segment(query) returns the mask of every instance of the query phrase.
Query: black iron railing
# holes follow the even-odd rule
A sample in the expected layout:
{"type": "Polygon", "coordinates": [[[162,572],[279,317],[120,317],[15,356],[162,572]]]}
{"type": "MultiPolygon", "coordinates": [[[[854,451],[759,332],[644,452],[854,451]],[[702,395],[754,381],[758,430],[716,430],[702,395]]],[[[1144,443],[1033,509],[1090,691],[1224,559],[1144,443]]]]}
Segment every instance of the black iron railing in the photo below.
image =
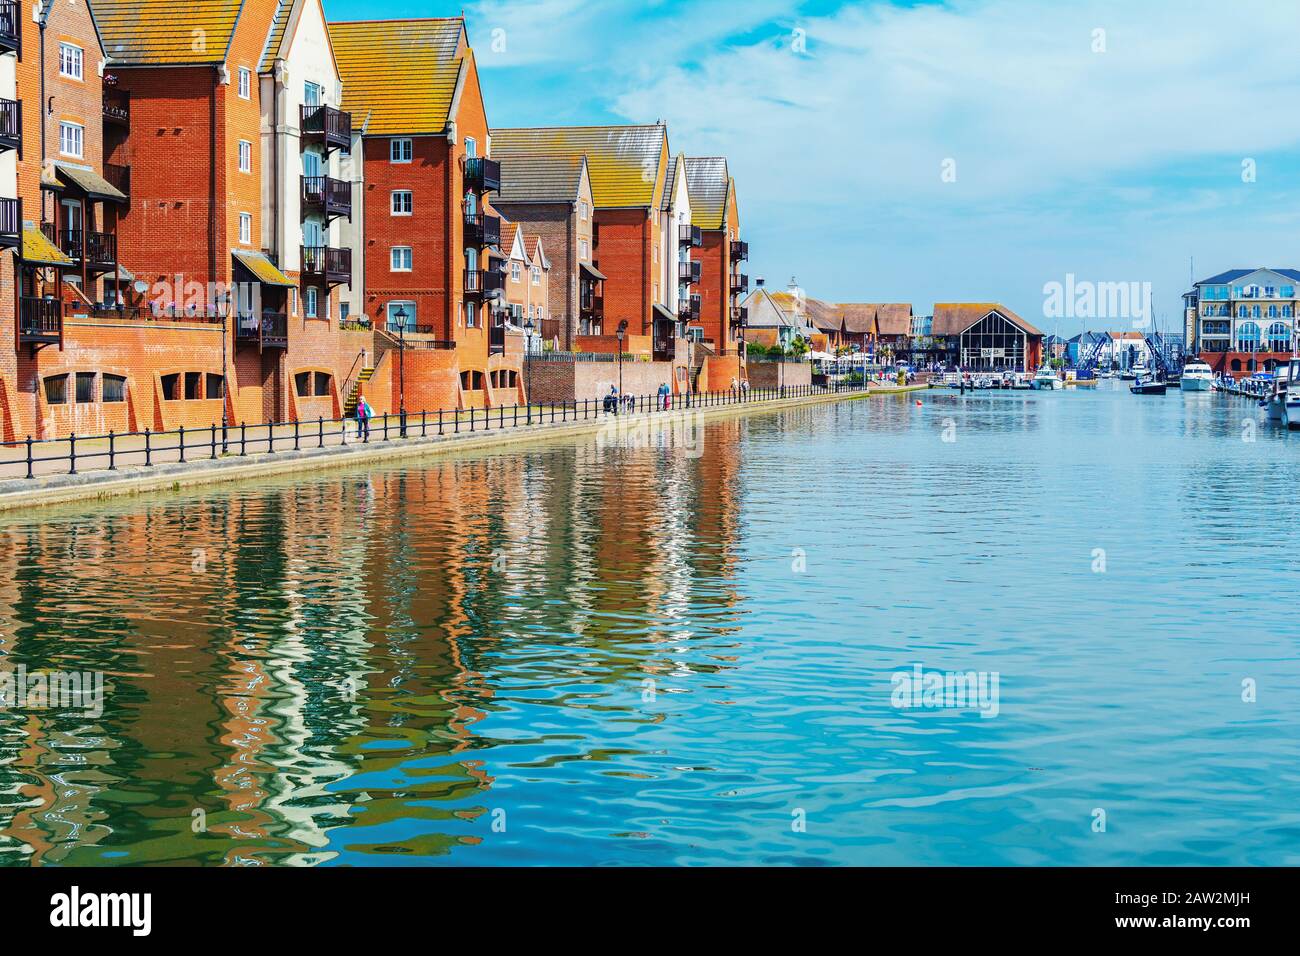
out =
{"type": "Polygon", "coordinates": [[[129,125],[130,117],[130,100],[128,91],[105,87],[103,91],[102,102],[102,114],[105,121],[111,122],[123,125],[129,125]]]}
{"type": "Polygon", "coordinates": [[[11,149],[21,151],[22,143],[22,101],[0,98],[0,149],[11,149]]]}
{"type": "Polygon", "coordinates": [[[504,291],[504,275],[497,270],[464,270],[464,291],[466,295],[485,296],[494,292],[504,291]]]}
{"type": "Polygon", "coordinates": [[[300,105],[300,138],[302,143],[321,143],[327,150],[335,148],[349,149],[351,144],[352,133],[350,113],[326,105],[300,105]]]}
{"type": "Polygon", "coordinates": [[[24,342],[51,342],[58,341],[61,335],[63,312],[63,304],[61,300],[52,297],[22,296],[19,303],[19,339],[24,342]]]}
{"type": "Polygon", "coordinates": [[[702,298],[698,295],[693,295],[679,300],[678,309],[678,314],[679,318],[685,321],[698,320],[701,313],[702,298]]]}
{"type": "Polygon", "coordinates": [[[22,224],[22,202],[19,198],[0,197],[0,248],[16,248],[21,244],[22,224]]]}
{"type": "Polygon", "coordinates": [[[858,381],[751,389],[743,385],[721,391],[615,396],[593,399],[506,405],[477,409],[445,409],[386,413],[362,422],[354,417],[224,425],[218,422],[198,427],[82,435],[73,434],[63,438],[24,440],[0,443],[0,449],[17,451],[17,455],[0,456],[0,462],[24,468],[28,480],[44,474],[78,474],[80,469],[115,471],[124,467],[147,469],[156,465],[261,456],[409,439],[443,440],[464,433],[534,427],[564,426],[621,415],[655,416],[667,413],[867,391],[869,383],[858,381]]]}
{"type": "Polygon", "coordinates": [[[350,221],[352,203],[351,186],[349,182],[324,175],[301,176],[301,197],[304,214],[310,211],[320,211],[327,219],[339,216],[347,217],[350,221]]]}
{"type": "Polygon", "coordinates": [[[0,0],[0,51],[9,52],[16,52],[21,60],[22,38],[22,7],[18,0],[0,0]]]}
{"type": "Polygon", "coordinates": [[[350,283],[352,274],[351,249],[325,246],[301,246],[301,274],[309,281],[323,281],[327,284],[350,283]]]}
{"type": "Polygon", "coordinates": [[[731,276],[730,286],[731,294],[734,295],[748,291],[748,276],[742,273],[738,273],[731,276]]]}
{"type": "Polygon", "coordinates": [[[480,157],[465,159],[464,182],[465,188],[480,193],[499,191],[501,184],[501,167],[498,161],[480,157]]]}
{"type": "Polygon", "coordinates": [[[240,341],[254,342],[263,347],[283,348],[288,346],[288,318],[286,313],[273,310],[263,310],[261,314],[247,314],[236,316],[236,339],[240,341]]]}
{"type": "Polygon", "coordinates": [[[678,261],[678,281],[696,284],[700,281],[701,275],[701,263],[697,261],[678,261]]]}
{"type": "Polygon", "coordinates": [[[466,213],[465,219],[464,244],[466,248],[481,248],[500,244],[500,229],[501,221],[499,217],[492,215],[466,213]]]}
{"type": "Polygon", "coordinates": [[[749,260],[749,245],[747,241],[741,241],[737,240],[730,243],[730,259],[737,262],[749,260]]]}
{"type": "Polygon", "coordinates": [[[698,247],[702,245],[702,229],[688,224],[680,224],[678,230],[678,237],[679,245],[691,247],[698,247]]]}
{"type": "Polygon", "coordinates": [[[52,223],[44,223],[41,228],[45,236],[62,252],[68,257],[78,261],[82,261],[84,241],[84,257],[87,263],[97,265],[112,265],[117,261],[116,234],[74,229],[55,230],[52,223]]]}

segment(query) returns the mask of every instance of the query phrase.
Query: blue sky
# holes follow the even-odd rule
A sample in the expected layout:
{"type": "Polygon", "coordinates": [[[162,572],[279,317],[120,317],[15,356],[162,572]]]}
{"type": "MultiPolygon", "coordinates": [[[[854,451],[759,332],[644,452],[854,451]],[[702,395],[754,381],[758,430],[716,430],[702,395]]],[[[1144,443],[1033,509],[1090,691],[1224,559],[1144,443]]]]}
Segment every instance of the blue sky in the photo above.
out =
{"type": "MultiPolygon", "coordinates": [[[[810,295],[837,301],[909,301],[922,313],[937,301],[1000,301],[1046,330],[1072,334],[1082,327],[1124,324],[1045,318],[1043,286],[1073,273],[1079,281],[1151,283],[1157,317],[1176,324],[1193,256],[1198,279],[1232,267],[1300,265],[1300,125],[1292,118],[1300,93],[1293,39],[1300,31],[1300,4],[1267,2],[986,0],[934,3],[646,2],[583,0],[485,0],[463,6],[482,72],[490,123],[496,126],[667,121],[672,151],[729,157],[742,207],[742,231],[751,243],[750,273],[782,288],[793,274],[810,295]]],[[[324,0],[331,19],[455,15],[459,5],[324,0]]]]}

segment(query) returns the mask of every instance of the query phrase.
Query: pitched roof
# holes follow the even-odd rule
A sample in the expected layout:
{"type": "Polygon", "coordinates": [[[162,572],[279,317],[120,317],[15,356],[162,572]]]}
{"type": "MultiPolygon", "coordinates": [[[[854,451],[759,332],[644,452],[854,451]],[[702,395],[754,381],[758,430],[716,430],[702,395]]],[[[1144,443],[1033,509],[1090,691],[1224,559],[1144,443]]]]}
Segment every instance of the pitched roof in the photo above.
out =
{"type": "Polygon", "coordinates": [[[599,208],[654,207],[658,198],[657,192],[662,182],[663,160],[667,142],[666,127],[660,124],[648,125],[493,129],[491,134],[492,156],[502,162],[503,171],[510,162],[529,157],[576,157],[585,155],[595,204],[599,208]]]}
{"type": "Polygon", "coordinates": [[[263,253],[251,250],[232,250],[232,254],[235,260],[243,266],[262,284],[280,287],[293,287],[297,285],[293,280],[284,275],[274,263],[263,253]]]}
{"type": "Polygon", "coordinates": [[[685,157],[687,185],[692,215],[692,224],[701,228],[714,230],[723,228],[727,209],[727,201],[732,185],[725,157],[685,157]]]}
{"type": "Polygon", "coordinates": [[[473,55],[466,44],[463,18],[440,18],[341,22],[329,24],[329,35],[343,84],[343,107],[352,113],[367,135],[441,133],[448,128],[449,116],[465,61],[473,55]]]}
{"type": "Polygon", "coordinates": [[[904,303],[881,303],[876,306],[876,323],[878,333],[882,335],[909,335],[911,331],[912,308],[910,304],[904,303]]]}
{"type": "Polygon", "coordinates": [[[843,315],[839,307],[817,299],[805,298],[806,314],[811,325],[818,330],[829,331],[839,331],[843,324],[843,315]]]}
{"type": "Polygon", "coordinates": [[[1294,280],[1300,281],[1300,270],[1292,269],[1278,269],[1267,267],[1259,267],[1248,269],[1238,269],[1230,270],[1204,280],[1194,283],[1198,286],[1209,284],[1216,284],[1229,283],[1256,272],[1265,271],[1270,271],[1294,280]]]}
{"type": "Polygon", "coordinates": [[[549,270],[550,263],[545,254],[541,244],[541,238],[539,235],[531,234],[525,236],[525,242],[529,261],[535,264],[540,264],[543,269],[549,270]]]}
{"type": "Polygon", "coordinates": [[[272,67],[273,62],[280,54],[280,48],[284,39],[288,22],[294,6],[294,0],[280,0],[278,5],[259,67],[259,72],[268,72],[272,67]]]}
{"type": "Polygon", "coordinates": [[[672,200],[673,188],[678,161],[678,157],[670,157],[665,172],[662,198],[660,207],[662,211],[667,211],[671,204],[672,200]]]}
{"type": "Polygon", "coordinates": [[[875,305],[856,303],[844,303],[839,306],[844,319],[844,327],[847,332],[858,334],[870,334],[876,331],[876,317],[877,309],[875,305]]]}
{"type": "Polygon", "coordinates": [[[73,260],[56,247],[43,233],[40,229],[34,226],[24,226],[22,234],[22,258],[25,262],[37,264],[62,265],[71,265],[73,260]]]}
{"type": "Polygon", "coordinates": [[[183,4],[168,0],[91,0],[92,11],[100,32],[105,52],[114,65],[152,65],[218,63],[224,62],[243,6],[243,0],[189,0],[183,4]],[[196,43],[196,37],[203,37],[203,43],[196,43]]]}
{"type": "Polygon", "coordinates": [[[1040,331],[1013,312],[997,303],[935,303],[932,334],[938,336],[960,334],[990,313],[995,311],[1030,335],[1043,335],[1040,331]]]}
{"type": "MultiPolygon", "coordinates": [[[[513,158],[501,166],[501,187],[492,204],[515,202],[526,203],[572,202],[578,198],[585,157],[581,155],[563,156],[524,156],[513,158]]],[[[494,148],[494,155],[499,155],[494,148]]]]}

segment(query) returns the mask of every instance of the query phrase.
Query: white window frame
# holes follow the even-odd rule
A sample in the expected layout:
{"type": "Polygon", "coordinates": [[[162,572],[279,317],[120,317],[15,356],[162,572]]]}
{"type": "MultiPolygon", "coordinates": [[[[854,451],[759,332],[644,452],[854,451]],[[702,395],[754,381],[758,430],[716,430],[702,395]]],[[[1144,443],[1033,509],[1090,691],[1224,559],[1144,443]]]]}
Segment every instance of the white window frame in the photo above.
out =
{"type": "Polygon", "coordinates": [[[413,162],[413,139],[406,137],[395,137],[390,140],[390,164],[407,164],[413,162]]]}
{"type": "Polygon", "coordinates": [[[84,50],[79,46],[73,43],[65,41],[59,41],[59,73],[61,77],[79,80],[84,80],[84,50]],[[65,69],[65,66],[75,67],[75,69],[65,69]]]}
{"type": "Polygon", "coordinates": [[[397,189],[390,192],[390,214],[393,216],[409,216],[413,215],[413,191],[408,189],[397,189]],[[405,203],[399,203],[399,197],[405,197],[405,203]],[[404,205],[405,209],[398,208],[404,205]]]}
{"type": "Polygon", "coordinates": [[[531,267],[531,284],[535,286],[540,286],[541,278],[541,269],[538,265],[531,267]]]}
{"type": "Polygon", "coordinates": [[[513,284],[519,284],[521,280],[521,268],[520,264],[517,260],[510,263],[510,279],[513,284]]]}
{"type": "Polygon", "coordinates": [[[390,272],[411,272],[413,269],[413,248],[409,246],[392,246],[390,249],[390,272]],[[405,260],[405,265],[398,264],[403,257],[405,260]]]}
{"type": "Polygon", "coordinates": [[[242,212],[239,215],[239,243],[247,245],[252,244],[252,213],[242,212]]]}
{"type": "Polygon", "coordinates": [[[238,167],[240,172],[247,173],[252,173],[252,141],[242,140],[238,140],[238,167]]]}
{"type": "Polygon", "coordinates": [[[580,211],[580,220],[585,222],[588,218],[589,212],[588,204],[585,200],[581,200],[579,205],[580,211]]]}
{"type": "Polygon", "coordinates": [[[79,159],[84,158],[84,143],[85,129],[83,125],[67,121],[60,121],[60,139],[59,144],[60,154],[79,159]],[[75,130],[75,152],[66,148],[69,144],[69,137],[75,130]]]}
{"type": "Polygon", "coordinates": [[[472,137],[466,135],[464,142],[466,158],[478,158],[476,140],[472,137]]]}
{"type": "Polygon", "coordinates": [[[590,259],[589,242],[585,239],[579,239],[579,247],[580,259],[585,260],[590,259]]]}
{"type": "Polygon", "coordinates": [[[251,70],[246,67],[238,67],[238,96],[243,99],[251,99],[251,70]]]}

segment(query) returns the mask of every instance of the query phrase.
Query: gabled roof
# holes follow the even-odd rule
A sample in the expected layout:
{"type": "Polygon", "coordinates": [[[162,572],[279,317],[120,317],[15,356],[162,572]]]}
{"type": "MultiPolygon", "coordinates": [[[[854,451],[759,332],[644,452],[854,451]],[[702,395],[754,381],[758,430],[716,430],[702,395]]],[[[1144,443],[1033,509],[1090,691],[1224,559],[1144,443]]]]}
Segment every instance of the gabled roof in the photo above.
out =
{"type": "Polygon", "coordinates": [[[866,325],[866,315],[870,312],[874,317],[874,331],[881,335],[902,336],[911,334],[912,309],[909,303],[846,303],[841,307],[855,310],[855,320],[862,328],[851,330],[866,332],[873,330],[866,325]]]}
{"type": "Polygon", "coordinates": [[[997,303],[936,303],[934,310],[934,320],[932,326],[932,334],[938,336],[961,334],[991,312],[996,312],[1030,335],[1041,336],[1042,332],[1021,318],[1013,312],[997,303]]]}
{"type": "Polygon", "coordinates": [[[550,270],[550,263],[545,254],[542,246],[541,237],[535,234],[525,236],[525,241],[528,258],[531,263],[540,265],[545,270],[550,270]]]}
{"type": "Polygon", "coordinates": [[[105,53],[113,65],[167,65],[221,63],[225,61],[236,26],[244,6],[243,0],[189,0],[181,4],[170,0],[90,0],[92,11],[100,33],[105,53]]]}
{"type": "Polygon", "coordinates": [[[796,328],[797,324],[794,318],[795,303],[794,296],[786,292],[771,292],[765,287],[759,287],[752,291],[742,302],[748,310],[747,328],[796,328]]]}
{"type": "Polygon", "coordinates": [[[838,306],[833,305],[817,299],[805,298],[805,309],[808,320],[813,328],[823,331],[840,331],[843,326],[843,315],[838,306]]]}
{"type": "Polygon", "coordinates": [[[673,190],[678,162],[678,157],[670,157],[665,173],[661,203],[660,207],[662,211],[667,211],[671,205],[673,196],[673,190]]]}
{"type": "Polygon", "coordinates": [[[847,332],[858,334],[873,334],[876,330],[876,317],[877,307],[871,304],[845,303],[839,306],[844,319],[844,327],[847,332]]]}
{"type": "Polygon", "coordinates": [[[281,49],[285,36],[289,19],[294,7],[294,0],[280,0],[278,5],[259,67],[259,73],[268,72],[272,67],[273,61],[282,56],[281,49]]]}
{"type": "Polygon", "coordinates": [[[491,133],[493,158],[500,160],[504,171],[508,163],[522,159],[541,157],[586,157],[594,203],[599,208],[656,207],[666,158],[667,134],[664,124],[647,125],[494,129],[491,133]]]}
{"type": "Polygon", "coordinates": [[[692,224],[703,229],[717,230],[724,227],[728,200],[733,184],[729,175],[726,157],[685,157],[688,193],[691,206],[692,224]]]}
{"type": "MultiPolygon", "coordinates": [[[[579,198],[582,176],[586,160],[584,155],[566,156],[525,156],[513,158],[501,166],[501,187],[493,201],[494,205],[501,203],[541,203],[574,202],[579,198]]],[[[500,156],[494,141],[494,155],[500,156]]]]}
{"type": "Polygon", "coordinates": [[[1282,269],[1266,267],[1258,267],[1249,269],[1236,269],[1227,271],[1196,283],[1196,286],[1211,284],[1226,284],[1254,273],[1265,271],[1275,273],[1300,282],[1300,270],[1292,269],[1282,269]]]}
{"type": "Polygon", "coordinates": [[[328,29],[343,86],[343,108],[349,110],[366,135],[441,133],[448,128],[450,114],[463,71],[473,55],[467,44],[464,20],[458,17],[330,23],[328,29]]]}

